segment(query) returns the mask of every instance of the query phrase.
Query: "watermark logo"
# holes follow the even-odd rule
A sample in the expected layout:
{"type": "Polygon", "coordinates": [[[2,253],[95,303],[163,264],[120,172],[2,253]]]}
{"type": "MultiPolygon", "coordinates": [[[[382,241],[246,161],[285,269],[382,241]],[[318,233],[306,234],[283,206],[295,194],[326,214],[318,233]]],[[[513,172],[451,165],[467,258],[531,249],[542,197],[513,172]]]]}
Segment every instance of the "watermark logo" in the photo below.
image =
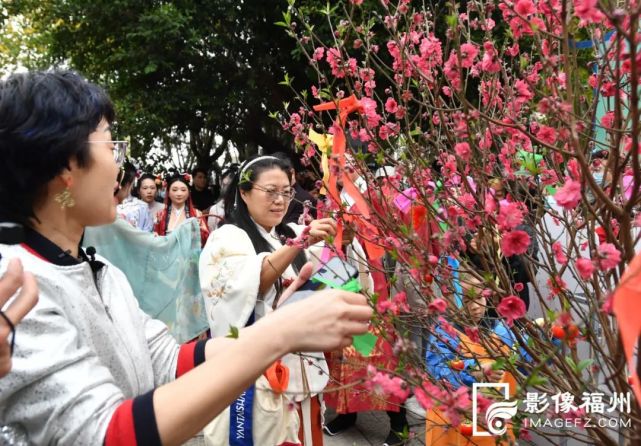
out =
{"type": "Polygon", "coordinates": [[[500,436],[506,433],[509,421],[517,414],[519,400],[509,401],[509,385],[506,383],[473,383],[473,403],[472,422],[473,430],[472,434],[479,437],[500,436]],[[478,429],[478,401],[479,389],[483,389],[481,388],[498,390],[499,394],[502,394],[505,401],[498,401],[488,406],[485,415],[485,423],[487,427],[487,431],[478,429]]]}
{"type": "Polygon", "coordinates": [[[516,415],[520,404],[522,413],[529,415],[522,421],[524,426],[536,428],[542,427],[553,428],[589,428],[597,426],[615,429],[631,427],[631,420],[629,416],[631,409],[631,393],[614,393],[610,396],[600,392],[589,393],[585,392],[580,396],[580,401],[575,401],[575,396],[567,392],[561,392],[551,395],[535,392],[527,392],[524,400],[509,400],[509,385],[505,383],[473,383],[472,390],[472,435],[479,437],[501,436],[507,433],[510,420],[516,415]],[[488,405],[483,418],[483,414],[478,414],[480,394],[492,394],[492,399],[498,400],[488,405]],[[479,428],[479,416],[484,423],[483,427],[479,428]]]}

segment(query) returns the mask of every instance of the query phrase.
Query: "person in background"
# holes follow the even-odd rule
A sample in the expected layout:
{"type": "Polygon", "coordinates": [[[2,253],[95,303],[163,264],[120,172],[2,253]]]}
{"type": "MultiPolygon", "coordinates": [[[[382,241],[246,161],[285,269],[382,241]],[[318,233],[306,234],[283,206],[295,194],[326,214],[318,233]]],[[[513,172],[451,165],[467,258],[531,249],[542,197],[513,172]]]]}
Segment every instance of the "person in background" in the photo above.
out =
{"type": "Polygon", "coordinates": [[[304,204],[309,201],[311,219],[316,218],[316,204],[317,200],[306,190],[298,183],[296,176],[296,171],[294,168],[290,158],[284,152],[278,152],[273,155],[287,163],[291,172],[292,184],[295,193],[295,197],[290,203],[284,218],[283,223],[303,224],[307,223],[299,220],[304,211],[304,204]]]}
{"type": "Polygon", "coordinates": [[[208,229],[201,212],[192,205],[190,197],[189,181],[190,179],[188,174],[177,174],[167,179],[167,191],[164,208],[158,215],[158,221],[154,229],[155,233],[162,236],[166,235],[172,231],[189,218],[198,218],[201,235],[201,242],[203,246],[207,240],[209,233],[208,229]]]}
{"type": "Polygon", "coordinates": [[[153,219],[148,206],[145,202],[133,196],[131,192],[133,188],[136,172],[135,166],[128,162],[125,162],[119,174],[119,188],[116,193],[116,197],[118,202],[117,211],[118,216],[122,218],[138,229],[148,232],[152,232],[154,224],[153,219]]]}
{"type": "MultiPolygon", "coordinates": [[[[515,378],[511,373],[494,367],[494,357],[508,357],[516,341],[501,320],[492,320],[487,317],[487,300],[483,293],[484,289],[482,282],[470,274],[461,273],[459,278],[462,291],[462,308],[454,308],[451,300],[449,310],[458,314],[456,321],[440,321],[429,339],[426,355],[427,372],[433,379],[444,381],[454,390],[463,386],[472,387],[473,383],[483,382],[494,383],[508,383],[510,396],[514,395],[517,389],[515,378]],[[468,336],[471,330],[481,334],[479,339],[474,339],[468,336]]],[[[470,426],[465,422],[458,427],[447,427],[449,423],[447,413],[440,409],[432,409],[427,412],[426,435],[426,444],[433,446],[447,446],[459,444],[463,445],[472,444],[481,446],[513,444],[514,435],[510,426],[506,435],[508,440],[500,441],[495,438],[479,436],[468,437],[462,433],[463,426],[470,426]]]]}
{"type": "Polygon", "coordinates": [[[145,172],[137,181],[137,191],[138,197],[148,205],[150,214],[151,214],[154,226],[158,220],[158,215],[164,208],[163,203],[156,200],[157,195],[158,193],[157,178],[151,174],[145,172]]]}
{"type": "Polygon", "coordinates": [[[197,167],[192,170],[193,184],[191,191],[191,200],[195,208],[201,211],[205,212],[216,202],[216,198],[208,186],[209,179],[207,169],[201,167],[197,167]]]}
{"type": "MultiPolygon", "coordinates": [[[[112,223],[116,218],[117,175],[127,147],[116,143],[110,131],[115,115],[111,101],[101,88],[70,71],[15,73],[0,82],[0,161],[7,172],[0,177],[0,213],[5,221],[25,226],[24,244],[0,246],[0,275],[15,269],[9,259],[16,258],[34,275],[39,289],[38,303],[23,319],[15,343],[13,367],[0,386],[0,424],[19,427],[28,434],[28,444],[137,445],[182,445],[232,402],[276,360],[291,351],[323,351],[351,345],[353,335],[365,333],[372,313],[364,296],[337,290],[323,290],[303,302],[293,303],[239,331],[235,339],[221,338],[178,345],[162,322],[153,319],[141,311],[124,274],[105,259],[79,246],[86,227],[112,223]]],[[[301,286],[311,275],[311,266],[304,267],[294,286],[301,286]]],[[[14,302],[6,309],[13,322],[19,321],[14,302]]]]}
{"type": "Polygon", "coordinates": [[[219,200],[213,205],[209,209],[207,224],[210,232],[212,232],[224,224],[225,211],[224,206],[224,198],[228,188],[234,176],[238,170],[238,164],[233,164],[221,174],[220,187],[221,192],[219,200]]]}

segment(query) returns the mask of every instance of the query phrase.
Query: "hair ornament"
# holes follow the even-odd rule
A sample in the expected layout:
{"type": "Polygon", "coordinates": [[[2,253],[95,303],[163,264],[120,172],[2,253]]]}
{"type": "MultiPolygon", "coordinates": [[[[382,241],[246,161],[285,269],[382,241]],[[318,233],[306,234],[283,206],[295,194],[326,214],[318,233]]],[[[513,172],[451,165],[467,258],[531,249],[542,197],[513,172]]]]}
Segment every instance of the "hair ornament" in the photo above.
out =
{"type": "Polygon", "coordinates": [[[264,155],[266,156],[261,156],[254,159],[246,163],[242,168],[239,173],[239,177],[241,178],[241,183],[242,181],[242,177],[246,170],[252,165],[260,161],[267,160],[265,159],[269,159],[280,160],[277,157],[269,155],[264,155]]]}

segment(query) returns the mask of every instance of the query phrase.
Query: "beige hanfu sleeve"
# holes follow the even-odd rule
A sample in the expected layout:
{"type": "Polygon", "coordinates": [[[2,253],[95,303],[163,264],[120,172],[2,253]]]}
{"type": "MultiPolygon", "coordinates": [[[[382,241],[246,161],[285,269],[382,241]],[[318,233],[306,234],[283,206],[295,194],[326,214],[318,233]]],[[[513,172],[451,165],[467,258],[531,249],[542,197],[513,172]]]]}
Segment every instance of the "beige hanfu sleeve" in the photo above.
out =
{"type": "Polygon", "coordinates": [[[231,224],[227,224],[212,232],[200,256],[199,267],[200,283],[212,337],[227,335],[230,331],[230,327],[242,328],[246,325],[257,303],[261,269],[264,257],[270,253],[256,253],[249,237],[245,231],[231,224]]]}

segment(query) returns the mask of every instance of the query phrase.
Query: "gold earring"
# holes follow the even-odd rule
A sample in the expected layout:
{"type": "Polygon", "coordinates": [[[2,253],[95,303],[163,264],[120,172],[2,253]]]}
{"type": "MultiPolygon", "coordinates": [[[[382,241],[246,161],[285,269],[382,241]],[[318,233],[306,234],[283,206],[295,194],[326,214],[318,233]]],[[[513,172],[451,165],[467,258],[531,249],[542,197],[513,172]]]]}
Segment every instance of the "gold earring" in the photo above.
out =
{"type": "Polygon", "coordinates": [[[60,208],[64,210],[66,208],[70,208],[75,206],[75,201],[72,196],[70,191],[67,187],[64,191],[59,193],[55,195],[54,200],[60,204],[60,208]]]}

